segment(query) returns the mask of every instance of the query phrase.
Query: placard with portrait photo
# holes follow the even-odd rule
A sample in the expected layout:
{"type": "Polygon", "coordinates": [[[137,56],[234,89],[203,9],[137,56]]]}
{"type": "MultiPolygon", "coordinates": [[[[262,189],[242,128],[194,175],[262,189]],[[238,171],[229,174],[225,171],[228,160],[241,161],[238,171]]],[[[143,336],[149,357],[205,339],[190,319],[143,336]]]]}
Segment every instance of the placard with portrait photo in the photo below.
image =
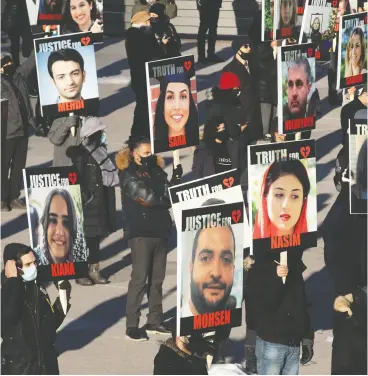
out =
{"type": "Polygon", "coordinates": [[[300,38],[297,34],[297,19],[299,4],[298,0],[275,0],[274,19],[274,24],[273,29],[275,33],[277,39],[284,39],[294,37],[300,38]]]}
{"type": "Polygon", "coordinates": [[[215,330],[220,327],[232,327],[241,326],[242,320],[243,278],[243,244],[244,228],[243,224],[244,212],[244,202],[226,204],[220,201],[211,201],[205,200],[200,207],[182,211],[182,217],[181,240],[178,244],[178,252],[181,256],[181,262],[178,266],[179,282],[177,291],[180,298],[177,317],[177,332],[180,336],[189,335],[195,332],[207,332],[215,330]]]}
{"type": "Polygon", "coordinates": [[[344,88],[366,83],[367,81],[367,51],[368,45],[367,41],[368,35],[368,29],[367,25],[368,21],[368,12],[363,12],[344,16],[340,18],[339,37],[339,44],[338,48],[339,54],[337,74],[337,89],[344,88]]]}
{"type": "Polygon", "coordinates": [[[277,61],[278,67],[278,132],[281,134],[288,134],[303,131],[309,131],[315,128],[316,107],[318,100],[318,94],[316,88],[315,49],[315,44],[310,44],[291,45],[278,47],[277,61]]]}
{"type": "Polygon", "coordinates": [[[53,168],[28,168],[23,170],[29,230],[30,234],[30,243],[36,254],[39,279],[43,281],[73,279],[84,277],[88,275],[88,266],[87,262],[89,253],[85,239],[83,225],[84,221],[81,192],[77,172],[71,167],[55,167],[53,168]]]}
{"type": "Polygon", "coordinates": [[[350,214],[367,214],[368,197],[367,176],[367,165],[368,155],[367,151],[368,143],[368,131],[367,118],[365,114],[365,119],[349,119],[349,164],[350,210],[350,214]]]}
{"type": "Polygon", "coordinates": [[[46,24],[60,24],[62,21],[62,13],[65,6],[66,0],[37,0],[38,8],[38,16],[37,20],[39,25],[46,24]]]}
{"type": "Polygon", "coordinates": [[[315,43],[315,58],[319,61],[330,61],[330,52],[332,45],[332,41],[327,38],[325,33],[327,33],[329,29],[329,25],[332,13],[334,9],[337,9],[338,5],[338,0],[322,0],[324,1],[307,0],[303,18],[301,31],[299,38],[299,42],[301,45],[304,35],[307,39],[308,43],[315,43]]]}
{"type": "Polygon", "coordinates": [[[258,253],[273,251],[280,252],[297,248],[305,249],[317,245],[317,194],[315,140],[304,140],[279,143],[248,146],[249,205],[251,209],[250,220],[253,242],[253,253],[256,258],[258,253]]]}
{"type": "Polygon", "coordinates": [[[94,47],[89,33],[81,33],[62,36],[38,39],[34,40],[41,111],[43,116],[66,116],[70,113],[86,116],[98,116],[99,95],[95,54],[94,47]]]}
{"type": "Polygon", "coordinates": [[[62,16],[61,35],[89,32],[91,32],[90,36],[94,43],[103,42],[103,0],[67,0],[63,10],[62,16]]]}
{"type": "Polygon", "coordinates": [[[194,57],[193,55],[189,55],[148,62],[146,64],[147,93],[148,98],[150,129],[152,152],[157,153],[172,151],[190,146],[194,146],[199,144],[199,124],[197,104],[197,90],[194,57]]]}

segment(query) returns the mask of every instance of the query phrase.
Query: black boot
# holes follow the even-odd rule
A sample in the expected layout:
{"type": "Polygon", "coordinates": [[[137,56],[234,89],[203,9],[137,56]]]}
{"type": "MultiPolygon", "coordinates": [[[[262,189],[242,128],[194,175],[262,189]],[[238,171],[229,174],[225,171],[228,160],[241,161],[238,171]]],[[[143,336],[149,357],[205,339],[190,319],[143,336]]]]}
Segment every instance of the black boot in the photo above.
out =
{"type": "Polygon", "coordinates": [[[217,350],[213,358],[213,364],[226,364],[225,356],[224,355],[224,351],[227,340],[224,340],[219,343],[217,350]]]}
{"type": "Polygon", "coordinates": [[[93,283],[90,279],[86,277],[87,278],[82,278],[76,279],[76,283],[79,285],[84,286],[92,286],[93,284],[93,283]]]}
{"type": "Polygon", "coordinates": [[[89,267],[89,277],[92,281],[93,283],[98,284],[107,284],[111,282],[106,279],[107,278],[102,277],[99,271],[99,263],[95,264],[91,264],[89,267]]]}

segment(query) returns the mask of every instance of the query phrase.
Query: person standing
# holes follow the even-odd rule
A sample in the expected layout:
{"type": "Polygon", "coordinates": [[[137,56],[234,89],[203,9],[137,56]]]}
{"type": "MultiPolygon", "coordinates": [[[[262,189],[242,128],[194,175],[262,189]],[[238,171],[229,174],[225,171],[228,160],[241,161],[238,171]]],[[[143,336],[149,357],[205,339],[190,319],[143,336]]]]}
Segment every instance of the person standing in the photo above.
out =
{"type": "Polygon", "coordinates": [[[36,126],[33,111],[27,89],[26,82],[28,76],[35,66],[35,59],[34,55],[27,59],[21,66],[17,68],[10,55],[3,55],[1,59],[1,97],[8,100],[8,114],[5,146],[1,153],[2,157],[1,206],[1,211],[8,211],[12,208],[17,209],[26,209],[25,201],[19,199],[20,193],[20,186],[22,178],[22,169],[25,168],[27,155],[28,143],[28,128],[30,124],[35,130],[36,126]]]}
{"type": "Polygon", "coordinates": [[[162,53],[151,27],[151,17],[147,10],[143,10],[134,14],[131,20],[131,27],[127,30],[125,46],[131,75],[131,86],[136,96],[136,106],[134,112],[133,124],[131,130],[131,134],[133,137],[142,135],[149,138],[150,134],[149,127],[149,120],[146,77],[145,70],[145,63],[150,61],[162,59],[162,53]]]}
{"type": "MultiPolygon", "coordinates": [[[[126,337],[135,341],[143,341],[148,340],[147,333],[170,334],[169,330],[162,325],[162,286],[165,276],[169,233],[172,226],[172,222],[169,211],[171,205],[168,194],[169,181],[167,179],[167,175],[162,169],[163,161],[151,153],[150,141],[144,137],[138,137],[129,139],[128,148],[123,149],[116,155],[116,164],[120,171],[120,184],[125,217],[127,221],[127,233],[123,236],[128,240],[128,244],[131,249],[132,263],[132,273],[128,288],[126,311],[127,324],[126,337]],[[147,291],[149,311],[145,327],[139,329],[140,307],[146,290],[147,291]]],[[[182,168],[179,164],[174,170],[171,183],[179,182],[182,174],[182,168]]]]}
{"type": "Polygon", "coordinates": [[[88,277],[76,279],[76,283],[85,286],[90,286],[94,284],[107,284],[110,282],[101,275],[99,270],[100,252],[100,241],[116,230],[115,186],[119,185],[119,179],[117,170],[108,155],[106,144],[106,135],[104,131],[106,127],[97,117],[89,117],[84,123],[81,129],[80,134],[81,143],[77,146],[72,148],[67,152],[71,159],[74,167],[76,168],[80,183],[83,208],[84,226],[84,233],[89,251],[88,264],[89,262],[89,270],[88,277]]]}
{"type": "MultiPolygon", "coordinates": [[[[43,375],[59,375],[57,355],[55,347],[56,331],[63,321],[66,315],[63,310],[59,296],[52,306],[46,290],[37,282],[37,270],[35,253],[30,247],[17,243],[12,243],[5,246],[3,254],[5,269],[2,273],[1,310],[1,332],[2,342],[1,346],[2,374],[43,375]]],[[[67,302],[67,313],[71,307],[69,303],[71,287],[69,281],[65,281],[59,286],[59,290],[66,290],[67,302]]]]}
{"type": "Polygon", "coordinates": [[[198,57],[198,62],[201,63],[211,62],[215,63],[224,62],[221,58],[215,54],[215,47],[217,36],[217,31],[220,9],[222,5],[222,0],[197,0],[197,8],[199,12],[200,22],[197,39],[198,57]],[[208,40],[207,59],[205,53],[205,39],[208,31],[208,40]]]}

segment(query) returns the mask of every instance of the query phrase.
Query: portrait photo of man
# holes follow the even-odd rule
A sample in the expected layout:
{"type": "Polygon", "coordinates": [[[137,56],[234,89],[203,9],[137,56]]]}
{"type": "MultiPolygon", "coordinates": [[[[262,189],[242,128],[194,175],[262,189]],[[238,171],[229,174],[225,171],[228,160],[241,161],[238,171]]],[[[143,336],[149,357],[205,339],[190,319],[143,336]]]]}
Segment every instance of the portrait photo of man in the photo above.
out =
{"type": "Polygon", "coordinates": [[[304,118],[307,116],[308,99],[313,83],[313,78],[310,64],[307,58],[301,57],[300,59],[294,60],[287,63],[286,86],[287,102],[283,106],[283,120],[285,120],[304,118]]]}
{"type": "Polygon", "coordinates": [[[190,284],[190,297],[188,301],[184,302],[181,311],[181,317],[189,317],[195,315],[219,311],[228,308],[235,308],[236,299],[230,295],[234,283],[235,261],[235,239],[233,230],[231,226],[207,228],[198,230],[195,236],[191,253],[191,260],[189,264],[190,284]]]}
{"type": "Polygon", "coordinates": [[[57,15],[57,14],[61,15],[63,2],[62,0],[40,0],[40,14],[50,14],[57,15]]]}
{"type": "Polygon", "coordinates": [[[81,54],[76,50],[70,48],[52,52],[49,56],[47,66],[49,74],[59,94],[56,103],[69,102],[82,99],[82,91],[86,78],[86,73],[84,67],[84,60],[81,54]]]}

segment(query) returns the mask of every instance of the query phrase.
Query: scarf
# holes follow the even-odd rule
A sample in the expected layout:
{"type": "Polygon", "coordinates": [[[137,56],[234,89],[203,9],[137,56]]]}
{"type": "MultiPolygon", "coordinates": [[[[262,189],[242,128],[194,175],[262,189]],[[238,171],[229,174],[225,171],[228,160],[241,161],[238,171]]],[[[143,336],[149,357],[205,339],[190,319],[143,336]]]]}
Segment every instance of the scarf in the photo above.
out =
{"type": "Polygon", "coordinates": [[[83,119],[80,137],[81,137],[83,147],[88,151],[90,155],[98,164],[101,170],[102,176],[103,185],[107,187],[113,187],[119,185],[119,179],[117,170],[115,166],[108,155],[106,145],[100,143],[96,144],[90,143],[89,137],[96,133],[96,132],[104,130],[106,127],[99,118],[95,117],[87,117],[83,119]]]}
{"type": "MultiPolygon", "coordinates": [[[[77,216],[77,230],[76,237],[73,243],[71,251],[68,256],[65,262],[87,262],[88,257],[89,253],[84,236],[83,227],[81,221],[77,216]]],[[[38,265],[48,265],[53,263],[47,246],[47,242],[46,233],[42,238],[41,242],[35,249],[35,250],[38,265]]]]}

